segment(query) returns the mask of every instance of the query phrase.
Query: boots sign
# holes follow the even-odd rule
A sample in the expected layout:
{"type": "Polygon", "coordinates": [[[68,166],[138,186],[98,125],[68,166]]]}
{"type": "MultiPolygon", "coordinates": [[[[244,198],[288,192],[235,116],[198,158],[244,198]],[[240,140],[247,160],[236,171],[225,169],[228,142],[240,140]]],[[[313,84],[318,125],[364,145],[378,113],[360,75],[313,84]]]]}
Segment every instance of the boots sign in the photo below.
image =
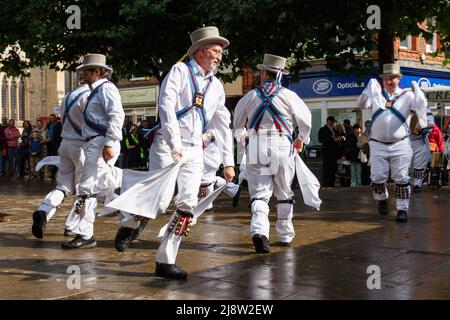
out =
{"type": "Polygon", "coordinates": [[[362,81],[358,81],[357,77],[350,77],[329,76],[317,78],[318,77],[300,79],[300,82],[288,84],[290,89],[298,93],[301,98],[315,98],[327,96],[340,96],[359,95],[363,90],[369,78],[362,81]]]}

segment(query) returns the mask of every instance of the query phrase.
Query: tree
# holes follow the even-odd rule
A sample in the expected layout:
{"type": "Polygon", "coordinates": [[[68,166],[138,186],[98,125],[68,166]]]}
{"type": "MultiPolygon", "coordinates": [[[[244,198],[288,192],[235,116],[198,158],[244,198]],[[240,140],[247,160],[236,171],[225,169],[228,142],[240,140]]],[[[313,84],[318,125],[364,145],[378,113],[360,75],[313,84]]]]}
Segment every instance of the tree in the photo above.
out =
{"type": "Polygon", "coordinates": [[[0,53],[9,49],[9,53],[0,58],[1,70],[10,74],[25,74],[28,68],[46,64],[55,69],[74,69],[81,55],[94,52],[105,53],[117,77],[144,76],[154,76],[161,81],[168,70],[180,58],[190,45],[188,33],[204,25],[216,25],[231,44],[224,57],[222,71],[230,67],[233,74],[223,72],[222,77],[226,80],[232,80],[246,65],[253,66],[260,62],[265,52],[291,57],[290,70],[295,73],[308,67],[310,59],[323,58],[331,70],[362,75],[371,71],[374,65],[371,53],[377,50],[380,64],[393,61],[393,38],[422,34],[428,38],[432,34],[423,30],[416,24],[428,17],[435,17],[436,23],[430,31],[440,31],[442,44],[440,51],[450,53],[448,36],[450,31],[450,5],[448,0],[420,1],[416,0],[340,1],[331,4],[327,1],[269,0],[188,1],[178,0],[73,0],[70,4],[79,6],[81,13],[81,29],[68,30],[66,22],[70,15],[66,10],[68,6],[65,2],[53,0],[4,1],[0,8],[0,53]],[[381,30],[371,29],[366,26],[369,5],[379,5],[381,14],[381,30]],[[21,50],[26,53],[26,60],[21,54],[21,50]]]}

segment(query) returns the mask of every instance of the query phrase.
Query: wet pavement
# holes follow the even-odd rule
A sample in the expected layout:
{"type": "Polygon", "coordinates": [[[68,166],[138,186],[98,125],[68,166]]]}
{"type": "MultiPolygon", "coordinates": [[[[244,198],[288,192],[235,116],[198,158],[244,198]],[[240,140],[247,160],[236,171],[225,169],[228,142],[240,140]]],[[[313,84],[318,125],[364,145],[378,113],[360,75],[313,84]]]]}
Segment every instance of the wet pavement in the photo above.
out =
{"type": "MultiPolygon", "coordinates": [[[[231,199],[221,196],[215,203],[215,213],[205,213],[182,243],[177,263],[190,274],[185,281],[162,279],[154,276],[155,254],[159,241],[156,235],[168,219],[169,215],[162,215],[150,222],[142,236],[126,252],[120,253],[114,249],[114,239],[117,228],[117,218],[113,216],[96,219],[95,233],[98,244],[95,249],[61,250],[61,243],[68,239],[63,236],[64,220],[72,199],[70,196],[49,223],[43,240],[35,239],[31,233],[32,214],[46,194],[53,186],[52,181],[31,181],[25,178],[10,179],[2,176],[0,180],[0,289],[0,299],[175,299],[179,300],[220,299],[289,299],[450,299],[450,188],[432,189],[424,185],[422,193],[412,195],[408,224],[395,223],[394,199],[389,200],[390,212],[388,218],[378,215],[369,187],[328,189],[320,191],[323,203],[321,212],[314,211],[301,203],[301,194],[297,188],[294,221],[296,236],[290,247],[279,246],[275,230],[274,203],[271,204],[271,254],[259,255],[254,252],[249,231],[249,196],[244,191],[238,208],[231,208],[231,199]],[[367,271],[369,266],[380,271],[380,289],[367,289],[368,277],[377,275],[367,271]],[[77,283],[72,272],[78,268],[82,274],[79,288],[73,288],[77,283]]],[[[377,284],[376,279],[372,277],[368,284],[377,284]]],[[[389,189],[393,195],[392,184],[389,189]]]]}

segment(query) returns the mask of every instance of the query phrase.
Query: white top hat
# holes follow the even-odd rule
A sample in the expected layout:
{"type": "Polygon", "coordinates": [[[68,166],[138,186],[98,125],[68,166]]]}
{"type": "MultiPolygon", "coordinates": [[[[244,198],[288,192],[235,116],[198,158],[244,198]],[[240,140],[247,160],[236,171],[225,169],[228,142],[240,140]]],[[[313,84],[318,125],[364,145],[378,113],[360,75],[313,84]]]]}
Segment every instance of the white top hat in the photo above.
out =
{"type": "Polygon", "coordinates": [[[200,48],[209,44],[220,44],[224,49],[229,45],[229,41],[225,38],[220,36],[218,28],[213,26],[208,27],[204,27],[194,31],[190,35],[191,43],[192,43],[190,47],[187,52],[187,55],[190,56],[196,52],[200,48]]]}
{"type": "Polygon", "coordinates": [[[380,76],[380,77],[387,76],[397,76],[402,77],[402,75],[400,71],[400,65],[393,63],[383,64],[383,72],[380,76]]]}
{"type": "Polygon", "coordinates": [[[83,60],[81,65],[76,68],[77,71],[81,71],[85,69],[94,68],[104,68],[110,72],[111,73],[112,72],[112,68],[110,66],[106,65],[106,56],[102,54],[87,54],[83,56],[83,60]]]}
{"type": "Polygon", "coordinates": [[[281,71],[283,75],[288,75],[289,73],[288,71],[284,70],[286,63],[287,59],[283,57],[270,54],[265,54],[264,57],[263,62],[262,64],[258,64],[256,67],[261,70],[266,70],[271,72],[276,73],[279,71],[281,71]]]}

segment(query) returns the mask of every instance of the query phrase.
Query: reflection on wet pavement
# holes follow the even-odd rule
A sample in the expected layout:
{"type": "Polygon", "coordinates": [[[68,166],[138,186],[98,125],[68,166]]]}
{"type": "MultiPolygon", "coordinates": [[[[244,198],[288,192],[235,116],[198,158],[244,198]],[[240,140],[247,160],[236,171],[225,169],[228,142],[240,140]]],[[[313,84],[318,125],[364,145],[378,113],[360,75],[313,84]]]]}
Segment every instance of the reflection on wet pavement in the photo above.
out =
{"type": "Polygon", "coordinates": [[[31,215],[45,195],[53,186],[50,181],[9,180],[0,176],[0,287],[9,289],[0,291],[0,299],[450,299],[450,217],[448,208],[450,204],[450,188],[430,189],[425,186],[422,193],[412,195],[409,223],[397,224],[394,220],[394,199],[390,200],[391,213],[387,218],[378,215],[369,187],[346,189],[335,188],[321,191],[323,206],[319,213],[301,204],[301,193],[296,189],[297,199],[294,222],[296,236],[290,247],[280,247],[274,227],[275,223],[274,204],[271,205],[271,254],[258,255],[254,252],[249,231],[250,214],[248,193],[244,191],[238,208],[233,209],[229,198],[221,197],[215,203],[215,212],[204,214],[193,228],[191,234],[182,241],[177,264],[190,273],[187,281],[176,281],[154,277],[155,254],[160,240],[155,237],[170,215],[163,215],[150,222],[141,237],[123,254],[114,249],[114,239],[117,228],[117,217],[97,218],[95,229],[98,246],[93,249],[66,251],[61,249],[61,242],[68,240],[63,235],[64,221],[73,197],[68,198],[49,223],[43,240],[35,239],[31,233],[31,215]],[[368,290],[367,285],[369,265],[378,265],[381,271],[381,290],[368,290]],[[81,280],[79,289],[69,289],[73,279],[72,265],[80,269],[81,280]]]}

